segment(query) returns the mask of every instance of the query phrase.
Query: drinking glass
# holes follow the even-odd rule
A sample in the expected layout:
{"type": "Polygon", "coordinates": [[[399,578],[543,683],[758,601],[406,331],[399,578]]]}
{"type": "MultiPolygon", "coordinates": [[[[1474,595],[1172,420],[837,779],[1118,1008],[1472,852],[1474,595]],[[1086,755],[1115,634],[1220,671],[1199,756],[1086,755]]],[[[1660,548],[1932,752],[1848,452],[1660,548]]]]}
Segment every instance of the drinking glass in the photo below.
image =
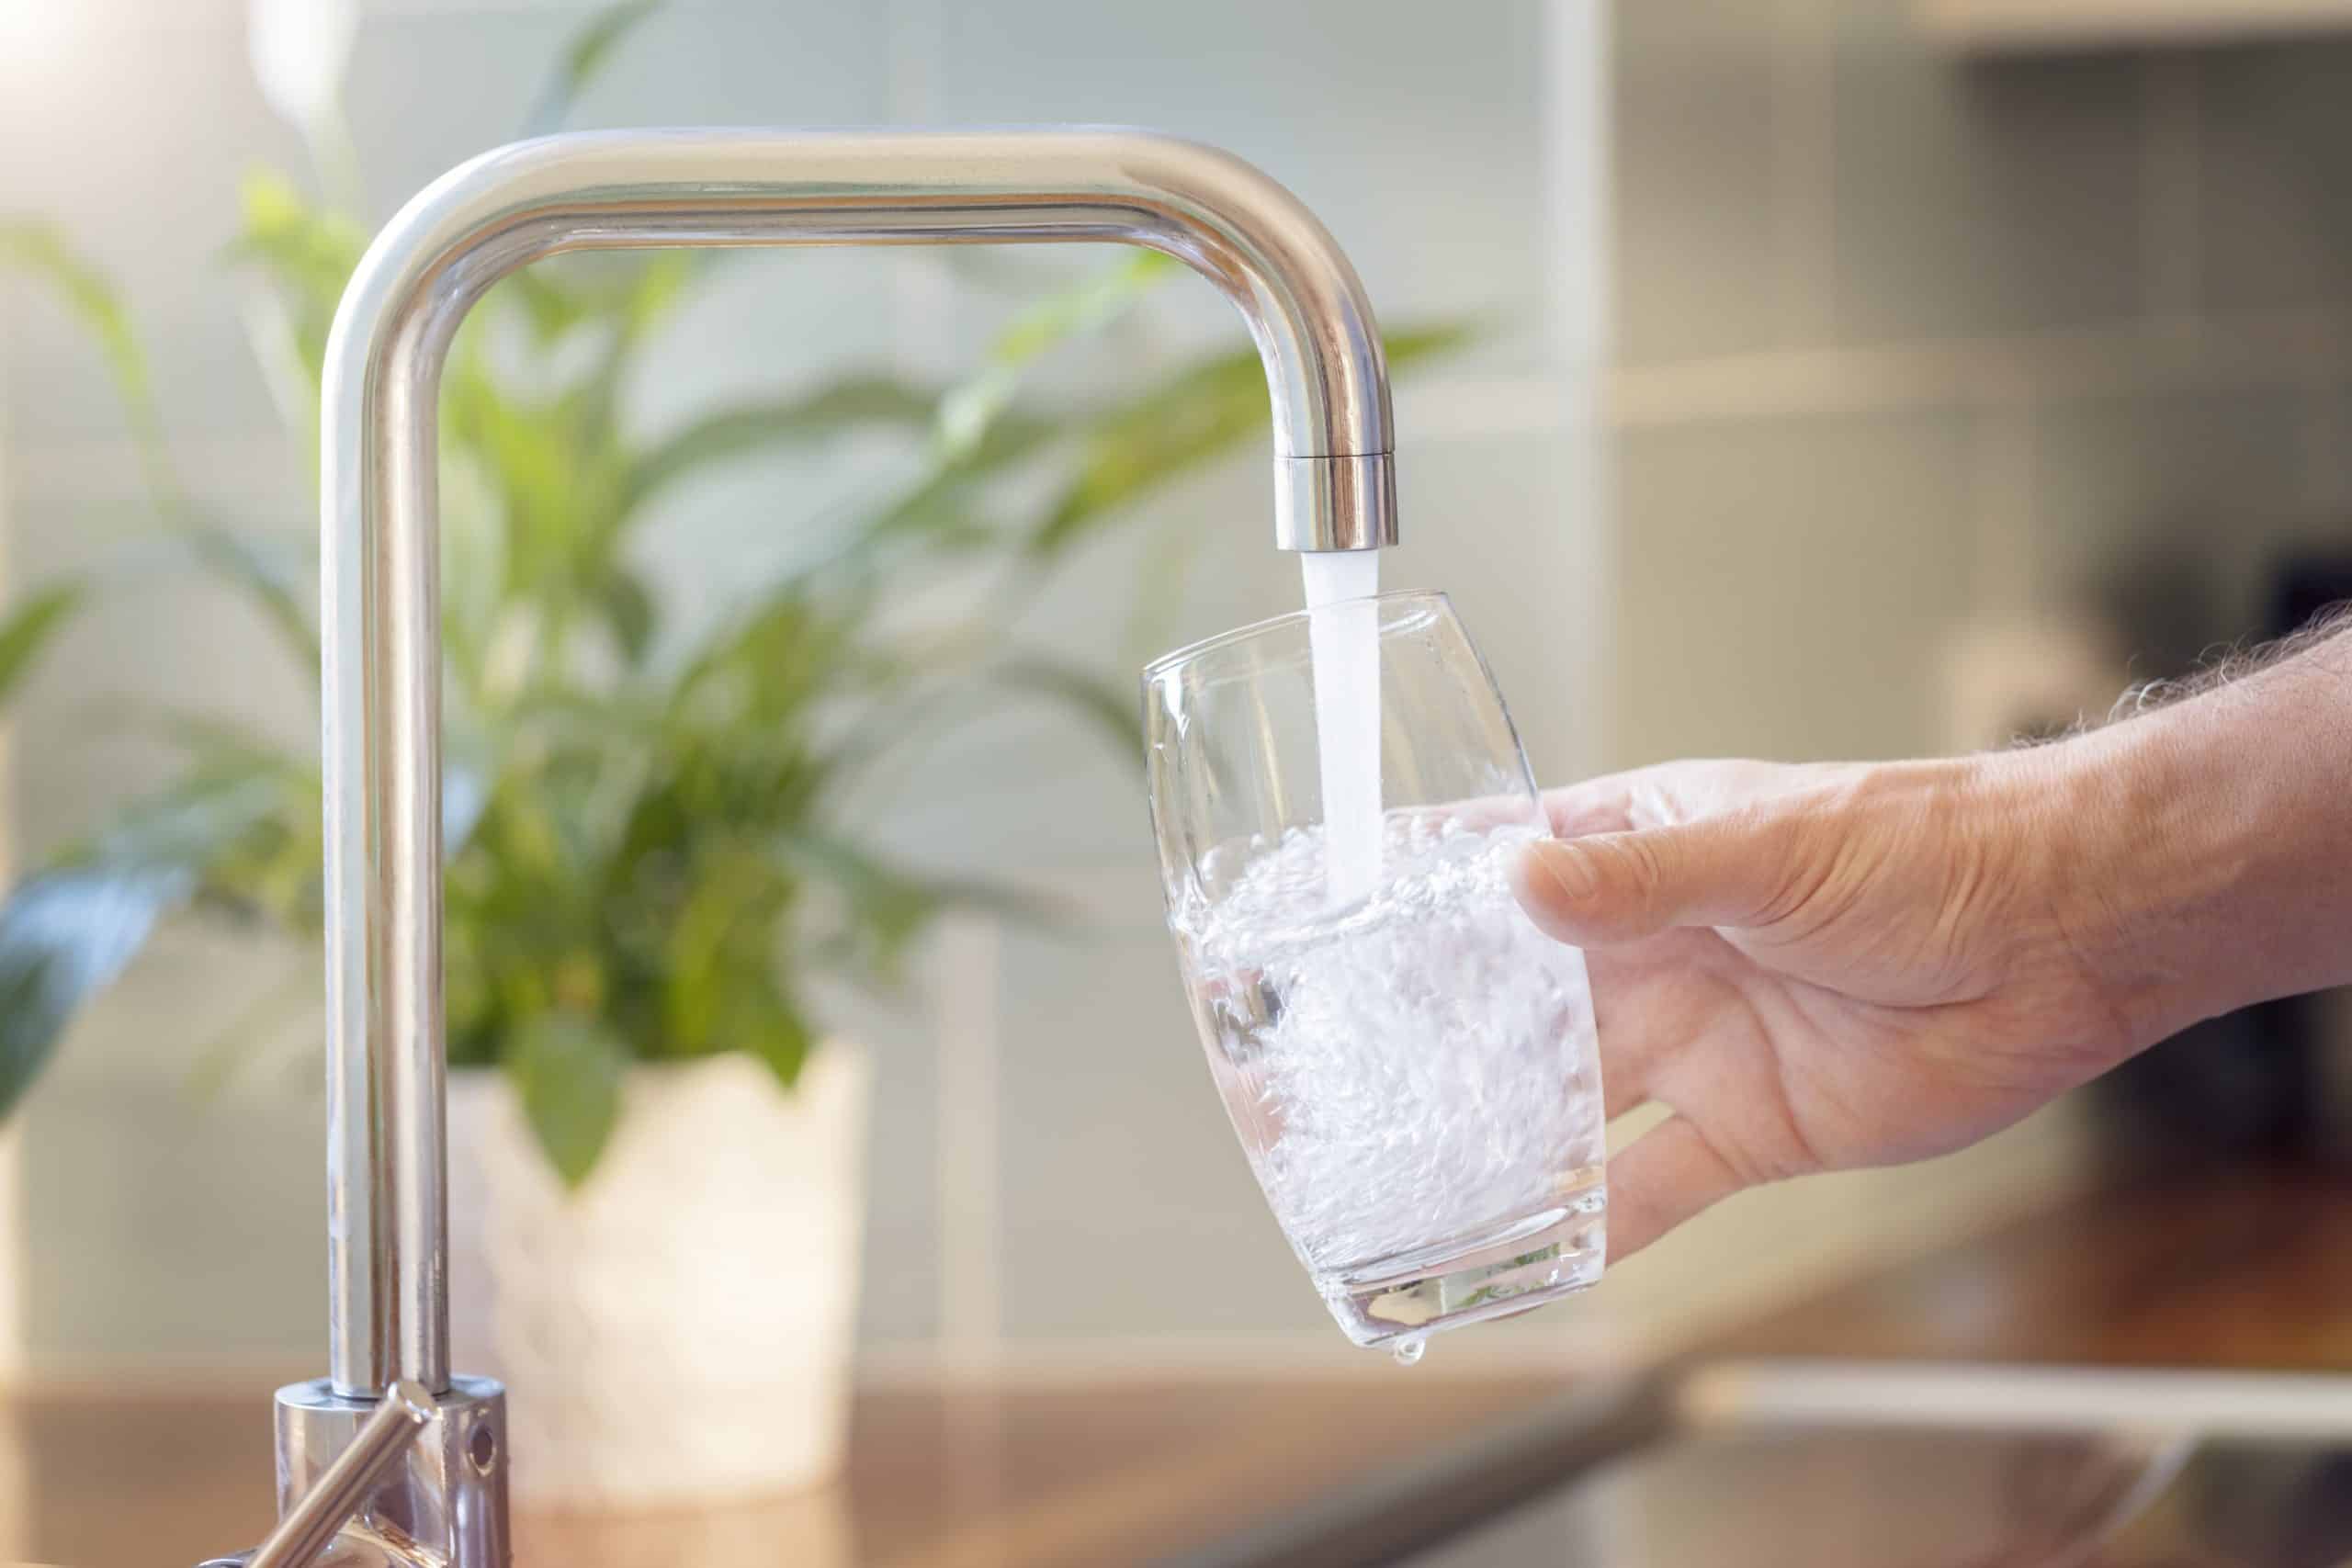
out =
{"type": "Polygon", "coordinates": [[[1603,1101],[1583,954],[1537,931],[1510,893],[1511,862],[1548,828],[1522,750],[1493,678],[1442,593],[1396,592],[1269,620],[1164,656],[1144,672],[1149,793],[1170,929],[1216,1086],[1273,1213],[1343,1331],[1359,1346],[1390,1345],[1409,1359],[1431,1333],[1531,1309],[1597,1281],[1604,1264],[1603,1101]]]}

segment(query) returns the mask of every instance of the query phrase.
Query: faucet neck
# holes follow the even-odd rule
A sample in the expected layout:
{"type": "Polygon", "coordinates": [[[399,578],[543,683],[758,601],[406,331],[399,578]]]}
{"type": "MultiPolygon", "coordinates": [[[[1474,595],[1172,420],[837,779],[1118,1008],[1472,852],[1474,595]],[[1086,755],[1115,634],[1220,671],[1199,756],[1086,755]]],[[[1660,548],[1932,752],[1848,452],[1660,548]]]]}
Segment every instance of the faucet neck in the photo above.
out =
{"type": "Polygon", "coordinates": [[[1128,130],[1073,129],[957,132],[660,131],[577,134],[514,144],[458,166],[413,199],[374,242],[345,294],[327,348],[322,428],[332,1385],[339,1395],[368,1396],[401,1377],[447,1392],[446,1135],[441,960],[440,674],[435,418],[441,368],[455,328],[493,282],[531,262],[568,250],[675,246],[1118,242],[1176,255],[1219,288],[1242,313],[1264,363],[1273,411],[1277,544],[1292,550],[1363,549],[1396,540],[1389,396],[1380,339],[1359,280],[1329,234],[1291,194],[1236,157],[1198,144],[1128,130]]]}

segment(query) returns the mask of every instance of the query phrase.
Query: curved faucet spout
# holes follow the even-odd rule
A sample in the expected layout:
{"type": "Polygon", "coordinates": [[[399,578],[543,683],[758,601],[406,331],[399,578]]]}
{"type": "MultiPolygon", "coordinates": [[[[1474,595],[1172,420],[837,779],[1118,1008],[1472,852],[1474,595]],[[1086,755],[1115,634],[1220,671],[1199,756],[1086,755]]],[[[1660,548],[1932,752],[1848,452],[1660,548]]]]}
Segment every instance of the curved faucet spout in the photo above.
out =
{"type": "Polygon", "coordinates": [[[1240,309],[1265,363],[1274,416],[1276,544],[1294,550],[1367,549],[1396,540],[1389,396],[1377,329],[1357,277],[1327,231],[1288,192],[1239,160],[1208,147],[1135,131],[1076,129],[960,132],[661,131],[578,134],[514,144],[461,165],[417,197],[379,235],[349,284],[327,345],[323,401],[322,504],[332,1384],[344,1396],[369,1396],[399,1377],[447,1391],[440,786],[436,401],[442,365],[457,324],[493,282],[528,263],[566,250],[673,246],[1119,242],[1176,255],[1215,283],[1240,309]]]}

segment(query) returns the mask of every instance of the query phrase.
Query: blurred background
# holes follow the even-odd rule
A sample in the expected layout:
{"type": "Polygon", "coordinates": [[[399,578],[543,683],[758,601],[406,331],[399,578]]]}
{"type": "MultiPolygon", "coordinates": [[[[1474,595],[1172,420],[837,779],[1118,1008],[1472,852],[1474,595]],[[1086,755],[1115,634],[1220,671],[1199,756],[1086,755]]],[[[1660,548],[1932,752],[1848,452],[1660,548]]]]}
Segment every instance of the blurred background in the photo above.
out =
{"type": "MultiPolygon", "coordinates": [[[[1397,367],[1404,533],[1383,585],[1451,591],[1508,694],[1539,776],[1552,782],[1673,756],[1882,757],[1990,746],[2099,716],[2123,687],[2292,627],[2352,579],[2352,7],[2322,0],[1685,0],[1350,4],[676,0],[628,19],[565,109],[571,126],[1127,121],[1227,144],[1296,190],[1353,256],[1387,327],[1445,342],[1397,367]]],[[[873,1068],[854,1357],[865,1382],[1263,1375],[1350,1359],[1258,1196],[1204,1075],[1168,948],[1134,761],[1055,705],[991,698],[849,812],[895,864],[1016,884],[1082,915],[1052,930],[982,907],[920,921],[893,999],[813,976],[812,1029],[865,1045],[873,1068]]],[[[281,274],[252,265],[257,167],[370,229],[439,171],[528,127],[599,7],[560,0],[360,0],[330,136],[266,92],[237,0],[0,0],[0,217],[40,221],[108,280],[143,354],[175,484],[309,577],[309,409],[285,384],[281,274]]],[[[316,955],[288,922],[177,918],[85,1009],[10,1125],[0,1189],[0,1359],[33,1385],[309,1376],[322,1352],[316,955]]],[[[85,310],[36,265],[0,275],[0,580],[19,603],[62,581],[105,581],[51,637],[9,709],[6,855],[21,876],[185,773],[188,749],[125,713],[225,714],[294,750],[311,743],[312,690],[251,597],[158,548],[152,465],[85,310]]],[[[2120,1077],[1955,1159],[1743,1196],[1568,1305],[1441,1345],[1436,1362],[1553,1372],[1628,1364],[2183,1157],[2312,1167],[2352,1112],[2352,1049],[2324,1002],[2221,1021],[2120,1077]]],[[[1015,362],[1021,408],[1061,421],[1245,347],[1227,306],[1188,275],[1100,300],[1111,257],[816,252],[732,256],[666,303],[622,388],[615,428],[648,447],[709,415],[876,378],[949,389],[1015,362]],[[1032,365],[1005,345],[1045,300],[1079,299],[1080,323],[1032,365]]],[[[1119,693],[1150,654],[1296,604],[1293,567],[1267,547],[1262,434],[1246,423],[1228,442],[1108,505],[1000,630],[1119,693]]],[[[679,637],[726,620],[741,590],[937,460],[929,403],[913,419],[754,443],[665,487],[632,530],[629,558],[679,637]]],[[[506,384],[566,373],[525,354],[506,384]]]]}

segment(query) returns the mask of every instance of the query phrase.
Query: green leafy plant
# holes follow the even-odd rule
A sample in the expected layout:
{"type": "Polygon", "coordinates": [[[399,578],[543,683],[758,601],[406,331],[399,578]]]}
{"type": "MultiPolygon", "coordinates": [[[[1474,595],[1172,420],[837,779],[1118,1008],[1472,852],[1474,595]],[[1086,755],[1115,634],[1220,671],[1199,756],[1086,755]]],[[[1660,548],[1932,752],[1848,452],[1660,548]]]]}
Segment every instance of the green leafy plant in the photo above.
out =
{"type": "Polygon", "coordinates": [[[69,620],[86,592],[78,582],[52,586],[30,596],[0,622],[0,705],[9,701],[30,672],[50,640],[69,620]]]}
{"type": "MultiPolygon", "coordinates": [[[[1191,362],[1109,406],[1043,411],[1024,383],[1037,363],[1103,330],[1170,275],[1160,257],[1130,255],[1014,312],[972,377],[944,386],[854,372],[807,391],[720,408],[649,439],[629,429],[621,406],[646,349],[713,265],[673,252],[647,260],[578,256],[532,268],[495,288],[452,346],[444,389],[446,987],[451,1062],[504,1067],[549,1158],[568,1182],[586,1177],[609,1135],[628,1065],[746,1050],[792,1085],[816,1037],[807,998],[815,974],[888,984],[909,943],[944,909],[972,902],[1035,911],[1019,890],[937,878],[893,863],[851,831],[846,804],[883,762],[993,694],[1045,697],[1134,745],[1126,691],[1012,640],[1003,629],[1071,554],[1131,516],[1135,504],[1266,428],[1266,395],[1255,352],[1242,345],[1191,362]],[[824,529],[827,549],[777,574],[709,625],[683,625],[641,568],[639,546],[674,491],[692,477],[756,456],[872,431],[895,431],[921,454],[910,479],[824,529]],[[955,583],[966,614],[921,623],[886,613],[884,584],[955,583]]],[[[176,780],[43,865],[0,910],[0,1112],[20,1095],[75,1010],[120,972],[162,918],[183,909],[315,940],[322,922],[320,766],[224,716],[180,714],[161,725],[186,761],[176,780]]],[[[263,287],[254,340],[283,406],[314,425],[324,339],[364,228],[278,174],[249,178],[229,265],[263,287]]],[[[237,588],[313,674],[318,638],[300,563],[209,523],[172,474],[142,357],[111,288],[47,230],[6,230],[96,331],[140,433],[161,514],[190,542],[195,562],[237,588]]],[[[635,0],[592,19],[568,51],[533,119],[549,127],[649,6],[635,0]]],[[[1462,334],[1443,326],[1392,338],[1392,365],[1444,350],[1462,334]]]]}

